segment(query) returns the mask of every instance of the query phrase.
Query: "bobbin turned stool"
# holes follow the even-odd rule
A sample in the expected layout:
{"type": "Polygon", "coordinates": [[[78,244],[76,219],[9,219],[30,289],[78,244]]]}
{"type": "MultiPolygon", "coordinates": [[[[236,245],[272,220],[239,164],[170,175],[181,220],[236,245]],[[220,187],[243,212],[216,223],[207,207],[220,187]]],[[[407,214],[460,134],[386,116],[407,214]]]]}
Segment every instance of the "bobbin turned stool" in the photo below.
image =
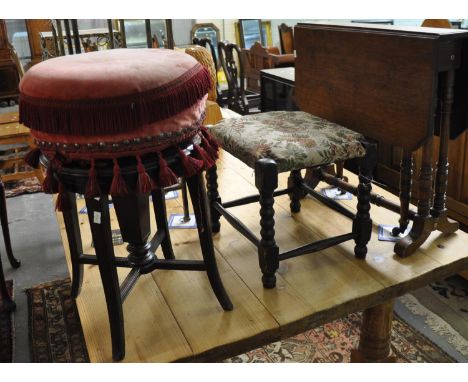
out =
{"type": "Polygon", "coordinates": [[[211,83],[207,71],[189,55],[164,49],[119,49],[53,59],[34,66],[25,76],[20,85],[20,116],[24,124],[30,127],[39,149],[29,153],[27,160],[30,165],[37,166],[39,161],[48,168],[43,187],[45,192],[58,193],[56,206],[63,214],[70,250],[72,266],[72,296],[77,297],[80,290],[84,264],[98,264],[103,285],[110,324],[113,360],[122,360],[125,354],[123,303],[140,275],[159,269],[206,271],[211,287],[224,310],[232,310],[232,304],[223,286],[217,269],[202,172],[214,165],[217,155],[217,144],[202,124],[207,93],[211,83]],[[163,189],[175,184],[182,175],[186,179],[196,219],[203,260],[176,260],[173,252],[167,222],[163,189]],[[76,204],[75,193],[84,194],[96,256],[83,254],[76,204]],[[114,257],[109,209],[109,195],[111,195],[123,239],[129,253],[126,258],[114,257]],[[149,197],[151,193],[158,231],[150,240],[149,197]],[[132,269],[119,287],[117,267],[126,267],[132,269]],[[160,245],[165,259],[157,258],[155,251],[160,245]]]}
{"type": "MultiPolygon", "coordinates": [[[[264,288],[272,288],[276,286],[276,273],[280,261],[320,251],[348,240],[355,240],[355,258],[365,259],[367,251],[367,244],[371,237],[372,223],[369,213],[372,173],[376,163],[376,144],[365,140],[361,134],[326,120],[301,111],[276,111],[226,119],[213,126],[210,131],[218,141],[222,148],[255,170],[255,184],[260,194],[223,203],[217,189],[216,165],[207,171],[207,187],[210,204],[213,232],[219,232],[221,215],[258,248],[259,263],[262,274],[262,280],[264,288]],[[290,207],[292,213],[300,212],[301,205],[300,200],[308,194],[338,212],[352,219],[352,232],[318,241],[281,253],[275,239],[274,197],[288,194],[291,200],[290,207]],[[354,158],[359,159],[359,183],[357,195],[357,214],[350,211],[337,202],[321,194],[314,189],[321,179],[312,175],[306,180],[302,179],[301,169],[310,169],[310,174],[332,164],[354,158]],[[260,203],[260,238],[227,210],[232,207],[258,202],[260,203]],[[278,186],[278,174],[282,172],[290,172],[287,189],[275,191],[278,186]]],[[[316,221],[309,224],[320,224],[320,216],[316,221]]]]}

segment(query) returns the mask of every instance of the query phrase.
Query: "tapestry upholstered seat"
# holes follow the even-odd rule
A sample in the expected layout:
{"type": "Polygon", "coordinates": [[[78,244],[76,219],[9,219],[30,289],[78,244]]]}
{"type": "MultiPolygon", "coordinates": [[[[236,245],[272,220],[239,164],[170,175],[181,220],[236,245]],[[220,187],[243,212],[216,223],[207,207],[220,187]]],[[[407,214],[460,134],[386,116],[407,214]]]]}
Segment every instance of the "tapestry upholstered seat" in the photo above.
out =
{"type": "Polygon", "coordinates": [[[365,150],[362,144],[363,135],[336,124],[304,112],[273,111],[272,112],[249,115],[242,118],[233,118],[227,119],[217,125],[211,131],[223,148],[252,168],[257,160],[263,158],[270,158],[276,161],[278,168],[278,172],[283,172],[326,164],[364,156],[365,150]]]}
{"type": "Polygon", "coordinates": [[[215,137],[222,148],[255,170],[255,184],[259,191],[258,195],[222,203],[217,188],[216,165],[207,171],[207,183],[211,214],[213,232],[219,232],[221,215],[258,248],[258,252],[263,284],[265,288],[273,288],[276,284],[275,274],[281,260],[316,252],[351,239],[355,241],[355,257],[365,258],[372,228],[372,222],[369,214],[372,173],[376,160],[376,143],[367,142],[362,135],[337,124],[304,112],[296,111],[274,111],[223,120],[210,129],[211,134],[215,137]],[[275,241],[273,197],[289,193],[291,213],[300,212],[300,199],[309,194],[335,210],[353,219],[352,232],[318,241],[281,253],[275,241]],[[302,178],[301,169],[307,169],[310,174],[320,173],[320,167],[353,158],[358,158],[360,175],[357,196],[358,201],[356,214],[348,210],[337,202],[322,195],[314,189],[320,179],[312,177],[302,178]],[[260,205],[260,238],[226,209],[258,201],[260,205]],[[275,191],[278,186],[278,173],[291,171],[287,189],[275,191]]]}

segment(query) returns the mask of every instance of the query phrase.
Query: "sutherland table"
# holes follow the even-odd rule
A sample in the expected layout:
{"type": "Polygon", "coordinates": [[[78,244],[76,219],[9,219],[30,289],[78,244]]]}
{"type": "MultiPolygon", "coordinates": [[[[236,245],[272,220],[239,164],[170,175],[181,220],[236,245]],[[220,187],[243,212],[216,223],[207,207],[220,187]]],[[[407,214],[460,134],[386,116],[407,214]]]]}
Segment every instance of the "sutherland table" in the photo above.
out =
{"type": "Polygon", "coordinates": [[[409,256],[436,230],[446,233],[456,232],[459,223],[449,220],[446,205],[446,195],[448,175],[448,149],[449,137],[454,138],[468,128],[468,31],[448,29],[384,26],[360,24],[304,23],[295,27],[296,59],[296,100],[300,109],[342,125],[380,142],[403,148],[400,188],[401,214],[399,231],[404,232],[411,217],[413,223],[410,233],[396,243],[395,252],[402,257],[409,256]],[[419,190],[417,212],[409,210],[412,166],[412,152],[422,146],[421,169],[419,173],[419,190]],[[440,136],[440,145],[435,178],[433,183],[433,137],[437,132],[440,136]]]}
{"type": "MultiPolygon", "coordinates": [[[[224,313],[213,294],[205,275],[197,272],[157,271],[150,275],[144,275],[129,295],[124,306],[127,352],[125,362],[213,361],[220,360],[277,340],[291,336],[356,311],[365,310],[365,322],[361,337],[360,350],[353,353],[353,360],[387,359],[393,302],[394,298],[434,281],[468,268],[468,235],[459,230],[449,236],[434,231],[413,256],[403,259],[395,256],[392,242],[377,241],[377,223],[394,222],[398,215],[383,208],[371,208],[374,228],[367,258],[361,261],[354,258],[353,243],[348,242],[318,253],[283,261],[275,289],[265,290],[260,281],[256,247],[221,219],[221,232],[214,236],[217,260],[223,282],[234,304],[234,311],[224,313]]],[[[280,196],[275,200],[277,240],[281,246],[290,249],[310,241],[344,233],[350,223],[345,217],[308,198],[303,201],[301,212],[291,217],[288,196],[280,196]]],[[[112,362],[109,327],[102,288],[97,266],[85,265],[84,286],[77,302],[90,359],[94,362],[112,362]]],[[[255,192],[253,171],[241,162],[222,151],[218,165],[219,189],[226,201],[255,192]],[[231,179],[236,179],[235,187],[231,179]]],[[[174,229],[171,233],[176,257],[201,257],[196,230],[174,229]]],[[[259,228],[257,203],[236,208],[236,215],[251,229],[258,233],[259,228]]],[[[79,214],[83,243],[83,251],[93,253],[87,215],[79,214]]],[[[58,219],[68,263],[70,258],[63,220],[59,212],[58,219]]],[[[181,200],[167,200],[168,214],[182,211],[181,200]]],[[[126,255],[125,245],[117,245],[116,256],[126,255]]],[[[288,174],[280,174],[279,187],[286,186],[288,174]]],[[[354,211],[356,203],[352,200],[341,202],[354,211]]],[[[111,208],[112,223],[118,226],[113,208],[111,208]]],[[[378,189],[386,197],[395,200],[395,196],[378,189]]],[[[127,270],[120,268],[119,275],[122,281],[127,270]]],[[[84,206],[84,200],[77,200],[79,209],[84,206]]],[[[152,218],[152,232],[156,228],[152,218]]],[[[346,174],[354,181],[352,174],[346,174]]]]}

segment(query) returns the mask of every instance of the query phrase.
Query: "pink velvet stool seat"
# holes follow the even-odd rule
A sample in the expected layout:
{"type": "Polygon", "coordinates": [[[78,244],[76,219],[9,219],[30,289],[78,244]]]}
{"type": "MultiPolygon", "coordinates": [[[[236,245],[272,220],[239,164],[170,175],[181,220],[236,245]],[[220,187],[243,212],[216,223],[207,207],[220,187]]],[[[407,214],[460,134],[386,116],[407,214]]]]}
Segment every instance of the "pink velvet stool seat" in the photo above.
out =
{"type": "Polygon", "coordinates": [[[207,94],[211,86],[210,74],[194,59],[183,53],[162,49],[117,49],[51,59],[32,67],[20,82],[20,120],[29,127],[38,147],[28,154],[28,162],[33,166],[39,166],[39,161],[48,168],[43,188],[46,193],[58,193],[56,208],[63,212],[72,262],[72,295],[77,298],[80,289],[84,264],[98,264],[105,294],[110,324],[114,360],[124,359],[125,349],[122,304],[140,275],[159,269],[190,270],[205,271],[218,301],[225,310],[232,310],[232,305],[224,289],[217,269],[206,205],[206,196],[202,173],[213,166],[217,157],[218,145],[202,124],[207,94]],[[167,223],[163,189],[178,182],[178,177],[184,177],[190,192],[200,240],[203,260],[179,260],[174,257],[167,223]],[[77,214],[75,193],[84,194],[96,255],[83,254],[77,214]],[[116,258],[113,249],[109,210],[109,195],[111,195],[123,239],[129,253],[128,258],[116,258]],[[150,240],[149,197],[151,193],[158,231],[150,240]],[[128,276],[121,284],[115,269],[119,266],[130,268],[128,276]],[[159,259],[155,252],[160,246],[165,259],[159,259]]]}

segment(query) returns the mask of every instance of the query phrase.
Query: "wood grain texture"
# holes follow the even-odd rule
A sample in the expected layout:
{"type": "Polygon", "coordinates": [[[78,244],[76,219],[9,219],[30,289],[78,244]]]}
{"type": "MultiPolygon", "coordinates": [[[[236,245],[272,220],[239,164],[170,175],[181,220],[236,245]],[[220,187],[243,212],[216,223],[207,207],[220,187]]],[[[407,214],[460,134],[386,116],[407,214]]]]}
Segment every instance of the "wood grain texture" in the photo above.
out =
{"type": "MultiPolygon", "coordinates": [[[[370,212],[375,225],[366,260],[355,260],[353,251],[354,243],[348,242],[321,252],[282,261],[277,277],[277,287],[271,290],[263,289],[256,248],[221,218],[221,231],[213,237],[221,278],[234,305],[234,311],[224,312],[212,292],[205,272],[169,271],[156,271],[141,278],[124,303],[127,362],[211,361],[219,360],[292,335],[356,311],[367,309],[438,279],[468,268],[468,260],[465,249],[468,243],[468,235],[462,232],[446,237],[434,232],[414,256],[406,259],[398,259],[393,252],[393,243],[377,241],[377,223],[398,223],[398,215],[373,205],[370,212]]],[[[291,216],[288,195],[275,198],[275,223],[277,244],[283,249],[291,249],[312,240],[349,232],[352,224],[350,220],[322,206],[311,198],[303,198],[301,212],[291,216]]],[[[82,292],[77,300],[82,324],[91,360],[95,362],[111,362],[110,336],[102,287],[96,266],[85,266],[82,292]]],[[[218,162],[219,190],[224,201],[255,193],[253,170],[223,151],[218,162]]],[[[202,258],[195,230],[170,230],[176,258],[202,258]]],[[[257,203],[249,206],[234,207],[233,211],[249,228],[259,233],[259,207],[257,203]]],[[[84,252],[93,253],[86,215],[79,214],[84,252]]],[[[181,200],[168,200],[167,205],[168,213],[182,213],[181,200]]],[[[58,213],[58,218],[67,258],[69,254],[62,217],[58,213]]],[[[117,256],[125,255],[125,245],[117,245],[115,251],[117,256]]],[[[280,174],[279,187],[286,186],[288,174],[280,174]]],[[[351,209],[355,209],[355,199],[342,202],[351,209]]],[[[110,209],[113,228],[117,228],[114,210],[110,209]]],[[[396,200],[395,196],[375,187],[376,191],[396,200]]],[[[129,270],[119,269],[121,281],[129,270]]],[[[152,233],[156,227],[153,214],[151,219],[152,233]]],[[[346,173],[352,183],[357,181],[352,174],[346,173]]],[[[82,207],[84,201],[78,199],[78,208],[82,207]]],[[[159,249],[156,255],[163,257],[159,249]]]]}
{"type": "Polygon", "coordinates": [[[408,149],[413,150],[432,134],[435,106],[434,102],[437,78],[435,71],[436,46],[434,38],[413,39],[403,35],[372,34],[359,30],[329,30],[324,28],[302,25],[295,28],[295,37],[297,49],[296,68],[296,100],[300,109],[342,125],[359,132],[371,138],[388,143],[401,145],[408,149]]]}

